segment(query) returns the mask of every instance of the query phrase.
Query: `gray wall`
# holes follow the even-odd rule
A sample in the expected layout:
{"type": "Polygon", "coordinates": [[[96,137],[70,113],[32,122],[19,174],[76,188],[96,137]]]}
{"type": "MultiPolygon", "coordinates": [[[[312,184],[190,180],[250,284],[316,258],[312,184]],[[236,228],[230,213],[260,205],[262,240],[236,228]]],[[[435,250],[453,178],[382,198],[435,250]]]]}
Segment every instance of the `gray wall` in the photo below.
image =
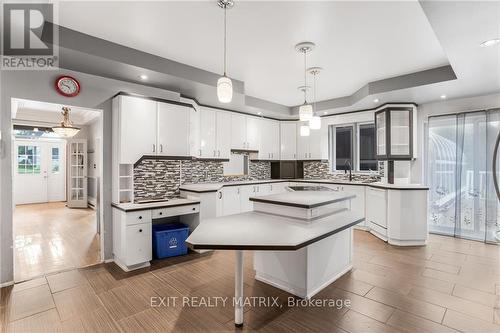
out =
{"type": "Polygon", "coordinates": [[[116,93],[123,91],[179,101],[180,97],[178,93],[105,78],[76,72],[59,70],[57,71],[0,71],[0,127],[2,134],[0,161],[0,284],[9,282],[13,280],[13,258],[12,217],[13,210],[12,193],[11,132],[11,98],[19,98],[75,106],[103,109],[103,186],[102,207],[104,211],[104,250],[105,258],[111,258],[112,239],[111,202],[111,99],[116,93]],[[57,77],[63,74],[70,75],[78,79],[82,86],[80,95],[73,98],[67,98],[60,95],[54,90],[54,82],[57,77]]]}

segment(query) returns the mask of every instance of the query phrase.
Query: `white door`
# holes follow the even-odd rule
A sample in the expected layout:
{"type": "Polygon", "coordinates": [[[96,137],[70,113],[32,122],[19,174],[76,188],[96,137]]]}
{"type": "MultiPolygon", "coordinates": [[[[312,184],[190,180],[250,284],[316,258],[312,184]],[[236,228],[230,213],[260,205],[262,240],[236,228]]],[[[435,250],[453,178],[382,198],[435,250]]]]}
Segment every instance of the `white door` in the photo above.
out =
{"type": "Polygon", "coordinates": [[[216,111],[205,108],[200,109],[200,152],[199,156],[205,158],[214,158],[216,150],[216,111]]]}
{"type": "Polygon", "coordinates": [[[157,154],[167,156],[189,156],[189,114],[190,108],[184,106],[165,103],[158,103],[158,141],[157,154]]]}
{"type": "Polygon", "coordinates": [[[247,117],[246,122],[247,147],[247,149],[252,150],[259,150],[260,148],[260,137],[261,119],[256,117],[247,117]]]}
{"type": "Polygon", "coordinates": [[[70,208],[83,208],[87,207],[87,142],[83,139],[75,139],[73,140],[68,140],[67,148],[68,160],[68,180],[67,184],[68,191],[67,206],[70,208]]]}
{"type": "Polygon", "coordinates": [[[47,184],[48,200],[49,202],[66,201],[66,142],[60,142],[58,143],[44,143],[46,153],[43,154],[46,161],[46,168],[47,184]]]}
{"type": "Polygon", "coordinates": [[[57,201],[65,201],[65,142],[48,142],[28,140],[16,140],[14,154],[15,152],[13,169],[14,171],[14,199],[15,204],[41,203],[57,201]]]}
{"type": "Polygon", "coordinates": [[[227,112],[217,112],[216,117],[216,139],[217,153],[217,157],[225,159],[229,159],[231,152],[231,135],[232,131],[231,126],[231,114],[227,112]]]}
{"type": "Polygon", "coordinates": [[[281,157],[282,160],[292,160],[296,159],[297,147],[297,127],[296,122],[281,122],[280,125],[281,157]]]}
{"type": "Polygon", "coordinates": [[[240,114],[231,114],[231,129],[232,127],[231,136],[231,148],[236,149],[247,149],[247,148],[246,117],[240,114]]]}
{"type": "Polygon", "coordinates": [[[143,155],[155,155],[157,149],[156,145],[157,111],[157,102],[152,100],[141,98],[126,96],[120,96],[119,99],[120,104],[119,109],[120,114],[119,135],[119,141],[121,146],[120,153],[120,163],[125,164],[133,164],[139,160],[143,155]]]}

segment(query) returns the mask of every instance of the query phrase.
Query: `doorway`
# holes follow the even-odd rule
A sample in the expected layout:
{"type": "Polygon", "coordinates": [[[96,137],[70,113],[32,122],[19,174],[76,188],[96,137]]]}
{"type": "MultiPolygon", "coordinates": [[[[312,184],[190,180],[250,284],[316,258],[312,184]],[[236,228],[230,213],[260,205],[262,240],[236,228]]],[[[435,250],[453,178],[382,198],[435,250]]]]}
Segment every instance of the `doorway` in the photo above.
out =
{"type": "Polygon", "coordinates": [[[80,129],[77,134],[70,138],[60,137],[51,129],[61,121],[62,105],[26,100],[14,100],[12,113],[13,133],[12,161],[13,165],[13,196],[15,205],[13,217],[14,263],[14,281],[19,282],[56,272],[97,264],[102,262],[100,228],[99,182],[102,177],[101,172],[102,112],[99,110],[63,105],[71,109],[70,116],[75,126],[80,129]]]}

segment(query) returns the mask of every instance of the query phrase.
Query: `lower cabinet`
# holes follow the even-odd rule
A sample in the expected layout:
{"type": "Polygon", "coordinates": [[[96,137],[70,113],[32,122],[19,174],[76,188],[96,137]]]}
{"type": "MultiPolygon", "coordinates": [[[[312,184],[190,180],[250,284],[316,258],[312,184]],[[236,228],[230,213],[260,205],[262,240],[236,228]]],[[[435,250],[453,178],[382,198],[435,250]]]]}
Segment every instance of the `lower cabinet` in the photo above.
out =
{"type": "Polygon", "coordinates": [[[125,236],[125,244],[127,244],[126,251],[125,259],[124,263],[128,266],[134,265],[150,261],[152,258],[152,223],[143,223],[141,224],[132,225],[126,227],[125,236]]]}
{"type": "Polygon", "coordinates": [[[237,214],[241,212],[240,196],[240,186],[230,186],[222,188],[221,192],[220,197],[222,201],[222,216],[237,214]]]}

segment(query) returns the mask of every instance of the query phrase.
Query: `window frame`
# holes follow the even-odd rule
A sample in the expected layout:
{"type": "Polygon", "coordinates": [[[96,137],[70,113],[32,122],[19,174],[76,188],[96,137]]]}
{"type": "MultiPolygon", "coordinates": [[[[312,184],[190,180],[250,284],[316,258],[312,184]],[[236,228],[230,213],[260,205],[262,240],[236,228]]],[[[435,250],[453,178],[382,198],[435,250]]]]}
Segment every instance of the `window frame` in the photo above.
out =
{"type": "MultiPolygon", "coordinates": [[[[363,174],[369,174],[372,172],[378,172],[378,163],[377,165],[377,169],[373,170],[360,170],[360,127],[364,125],[371,125],[375,126],[375,121],[366,121],[362,122],[346,123],[341,124],[329,125],[328,131],[329,137],[328,144],[329,142],[329,155],[330,171],[334,173],[342,173],[345,171],[336,169],[336,153],[335,149],[336,141],[336,129],[344,127],[352,127],[353,131],[352,140],[353,140],[351,145],[352,149],[353,163],[353,172],[363,174]]],[[[376,151],[375,153],[375,160],[376,158],[376,151]]]]}

